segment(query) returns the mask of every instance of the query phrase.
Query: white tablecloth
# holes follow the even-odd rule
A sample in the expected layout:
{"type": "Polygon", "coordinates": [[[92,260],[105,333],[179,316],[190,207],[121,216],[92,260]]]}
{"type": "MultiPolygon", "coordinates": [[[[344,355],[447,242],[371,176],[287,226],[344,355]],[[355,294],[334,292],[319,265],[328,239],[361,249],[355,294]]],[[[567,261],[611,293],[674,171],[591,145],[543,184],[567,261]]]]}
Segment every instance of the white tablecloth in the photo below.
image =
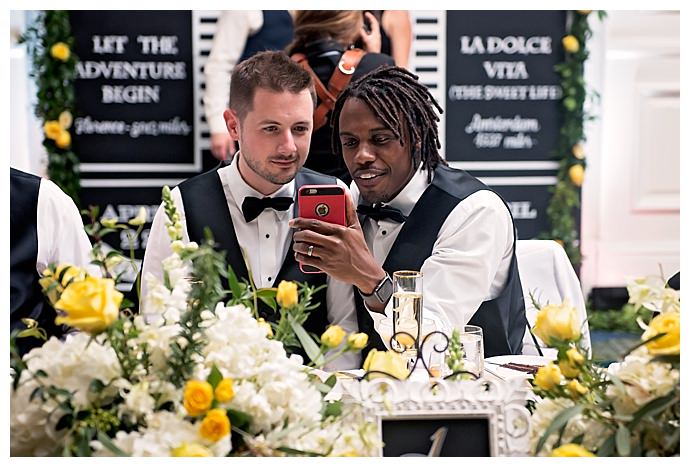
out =
{"type": "MultiPolygon", "coordinates": [[[[553,240],[517,240],[517,252],[518,266],[521,279],[528,320],[534,326],[537,311],[529,297],[530,290],[540,305],[551,303],[558,304],[567,299],[576,309],[583,324],[582,330],[584,346],[589,349],[591,354],[591,345],[584,298],[578,278],[563,248],[553,240]]],[[[524,337],[523,354],[536,355],[537,351],[532,338],[527,330],[524,337]]],[[[540,346],[544,347],[543,342],[539,341],[540,346]]]]}

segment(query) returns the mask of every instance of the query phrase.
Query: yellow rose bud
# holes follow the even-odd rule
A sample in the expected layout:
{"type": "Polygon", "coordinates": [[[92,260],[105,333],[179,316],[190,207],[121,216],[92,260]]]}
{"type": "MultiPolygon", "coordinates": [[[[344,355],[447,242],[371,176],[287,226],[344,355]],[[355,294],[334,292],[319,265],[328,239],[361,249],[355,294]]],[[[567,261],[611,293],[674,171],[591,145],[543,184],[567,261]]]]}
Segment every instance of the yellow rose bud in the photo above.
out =
{"type": "Polygon", "coordinates": [[[43,128],[45,136],[50,139],[55,140],[58,138],[63,130],[61,126],[58,121],[53,120],[51,121],[46,121],[43,128]]]}
{"type": "Polygon", "coordinates": [[[548,391],[559,385],[562,377],[559,367],[552,363],[550,363],[539,368],[534,378],[534,384],[541,389],[548,391]]]}
{"type": "Polygon", "coordinates": [[[70,49],[68,45],[63,42],[57,42],[51,47],[50,52],[52,57],[58,60],[65,62],[69,59],[70,55],[70,49]]]}
{"type": "Polygon", "coordinates": [[[572,366],[580,366],[584,363],[585,357],[574,347],[572,347],[567,350],[566,354],[568,359],[569,364],[572,366]]]}
{"type": "Polygon", "coordinates": [[[260,327],[264,329],[267,337],[273,337],[273,333],[271,325],[262,318],[259,318],[257,321],[260,327]]]}
{"type": "Polygon", "coordinates": [[[392,351],[379,351],[373,348],[366,357],[362,368],[367,372],[375,372],[367,376],[369,380],[388,376],[376,372],[384,372],[389,374],[396,378],[403,380],[407,378],[409,373],[405,359],[399,354],[392,351]]]}
{"type": "Polygon", "coordinates": [[[574,399],[580,396],[585,395],[589,391],[587,387],[583,386],[577,379],[573,379],[568,382],[567,387],[571,394],[574,399]]]}
{"type": "Polygon", "coordinates": [[[225,410],[221,409],[212,409],[207,413],[200,426],[199,432],[202,437],[211,441],[216,442],[229,434],[231,426],[230,421],[225,410]]]}
{"type": "Polygon", "coordinates": [[[93,335],[100,333],[113,323],[118,317],[120,304],[124,295],[116,289],[114,281],[110,279],[88,277],[83,280],[70,283],[65,289],[60,298],[55,304],[56,309],[65,312],[64,316],[58,316],[55,320],[55,324],[65,324],[93,335]]]}
{"type": "Polygon", "coordinates": [[[213,388],[210,383],[205,381],[191,380],[186,383],[184,393],[184,399],[183,404],[185,409],[190,416],[197,416],[203,414],[210,408],[213,401],[213,388]]]}
{"type": "Polygon", "coordinates": [[[330,348],[334,348],[340,345],[343,340],[345,336],[345,332],[342,327],[335,325],[330,327],[321,335],[320,342],[330,348]]]}
{"type": "Polygon", "coordinates": [[[61,112],[58,118],[58,121],[61,127],[61,128],[66,130],[70,128],[73,122],[73,117],[70,111],[66,110],[62,112],[61,112]]]}
{"type": "Polygon", "coordinates": [[[172,242],[170,246],[172,251],[177,254],[180,254],[184,249],[184,243],[180,240],[176,240],[172,242]]]}
{"type": "Polygon", "coordinates": [[[276,299],[279,305],[284,308],[290,308],[294,306],[298,303],[298,299],[297,284],[291,281],[281,281],[278,287],[277,292],[276,299]]]}
{"type": "Polygon", "coordinates": [[[182,443],[181,445],[171,451],[172,457],[213,457],[212,453],[209,449],[202,445],[197,443],[182,443]]]}
{"type": "Polygon", "coordinates": [[[580,160],[582,160],[585,158],[585,154],[583,145],[579,143],[578,143],[573,146],[571,150],[574,157],[580,160]]]}
{"type": "Polygon", "coordinates": [[[580,372],[579,368],[570,365],[568,361],[564,360],[558,363],[558,367],[563,375],[568,378],[575,378],[579,376],[580,372]]]}
{"type": "Polygon", "coordinates": [[[574,53],[578,52],[579,48],[579,41],[575,36],[571,35],[567,35],[562,39],[562,43],[565,50],[570,53],[574,53]]]}
{"type": "Polygon", "coordinates": [[[55,141],[56,145],[57,146],[62,149],[67,149],[71,144],[71,136],[69,132],[65,130],[62,130],[59,135],[55,141]]]}
{"type": "Polygon", "coordinates": [[[220,382],[215,389],[215,398],[219,403],[228,402],[232,400],[234,396],[233,380],[230,378],[223,378],[220,382]]]}
{"type": "Polygon", "coordinates": [[[118,218],[106,218],[104,217],[100,219],[100,222],[103,227],[110,228],[115,228],[118,221],[118,218]]]}
{"type": "Polygon", "coordinates": [[[535,335],[548,345],[553,345],[555,340],[568,341],[576,341],[580,336],[580,331],[581,323],[579,322],[577,310],[566,301],[560,305],[549,304],[543,307],[538,311],[533,331],[535,335]]]}
{"type": "Polygon", "coordinates": [[[676,312],[662,313],[653,318],[648,327],[642,336],[642,340],[646,340],[664,332],[666,335],[646,344],[647,349],[651,355],[680,355],[680,313],[676,312]]]}
{"type": "Polygon", "coordinates": [[[571,443],[563,445],[553,450],[550,455],[552,457],[597,457],[580,445],[571,443]]]}
{"type": "Polygon", "coordinates": [[[571,166],[568,172],[569,177],[571,181],[574,185],[578,187],[582,186],[584,179],[584,175],[585,171],[583,166],[579,164],[571,166]]]}
{"type": "Polygon", "coordinates": [[[367,346],[368,340],[368,335],[365,333],[353,333],[348,336],[348,344],[351,348],[355,350],[360,350],[367,346]]]}
{"type": "Polygon", "coordinates": [[[128,221],[128,224],[132,226],[140,226],[146,223],[147,219],[147,211],[145,207],[141,206],[136,216],[128,221]]]}
{"type": "Polygon", "coordinates": [[[60,280],[60,283],[63,287],[74,281],[80,281],[86,279],[86,272],[81,268],[65,263],[60,263],[55,269],[53,274],[49,269],[44,270],[43,275],[56,281],[60,280]]]}

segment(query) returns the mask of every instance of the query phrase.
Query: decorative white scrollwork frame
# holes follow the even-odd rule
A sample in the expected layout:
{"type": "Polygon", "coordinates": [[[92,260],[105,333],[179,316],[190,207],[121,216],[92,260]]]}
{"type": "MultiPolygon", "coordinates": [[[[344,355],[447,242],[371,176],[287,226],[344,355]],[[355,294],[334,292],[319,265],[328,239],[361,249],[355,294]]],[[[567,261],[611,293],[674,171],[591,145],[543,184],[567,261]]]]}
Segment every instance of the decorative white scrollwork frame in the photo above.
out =
{"type": "MultiPolygon", "coordinates": [[[[352,399],[363,405],[370,420],[378,424],[378,435],[382,440],[382,424],[383,420],[402,419],[432,419],[436,418],[457,419],[483,418],[488,419],[489,433],[489,448],[491,456],[527,456],[529,451],[529,439],[531,423],[530,414],[526,407],[528,392],[523,381],[502,381],[483,379],[472,381],[401,381],[385,378],[368,381],[342,381],[343,400],[352,399]]],[[[383,448],[378,455],[383,456],[383,448]]]]}

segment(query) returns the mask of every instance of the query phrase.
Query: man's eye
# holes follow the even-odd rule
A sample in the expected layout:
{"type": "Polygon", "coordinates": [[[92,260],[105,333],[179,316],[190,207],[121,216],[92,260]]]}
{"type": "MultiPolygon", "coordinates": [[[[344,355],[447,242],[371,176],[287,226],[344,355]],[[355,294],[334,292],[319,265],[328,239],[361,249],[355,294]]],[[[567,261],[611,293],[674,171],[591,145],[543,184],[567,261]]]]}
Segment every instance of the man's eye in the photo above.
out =
{"type": "Polygon", "coordinates": [[[387,136],[378,136],[373,138],[373,142],[376,144],[384,144],[391,140],[391,138],[387,136]]]}
{"type": "Polygon", "coordinates": [[[270,133],[274,133],[278,130],[276,126],[271,126],[269,127],[264,127],[264,131],[270,133]]]}
{"type": "Polygon", "coordinates": [[[294,131],[298,133],[303,133],[308,132],[309,128],[305,126],[298,126],[294,128],[294,131]]]}
{"type": "Polygon", "coordinates": [[[341,141],[342,146],[345,147],[349,148],[354,147],[357,143],[357,141],[353,139],[349,139],[341,141]]]}

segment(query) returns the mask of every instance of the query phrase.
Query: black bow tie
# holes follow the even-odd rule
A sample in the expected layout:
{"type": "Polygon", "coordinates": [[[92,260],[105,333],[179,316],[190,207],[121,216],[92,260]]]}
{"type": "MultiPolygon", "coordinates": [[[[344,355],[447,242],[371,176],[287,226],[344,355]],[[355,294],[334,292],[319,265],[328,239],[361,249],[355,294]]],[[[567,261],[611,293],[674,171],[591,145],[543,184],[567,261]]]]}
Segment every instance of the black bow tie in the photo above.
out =
{"type": "Polygon", "coordinates": [[[287,197],[277,197],[273,198],[267,197],[261,199],[254,197],[245,197],[242,206],[242,211],[246,222],[250,222],[259,216],[262,211],[268,208],[280,211],[286,211],[294,202],[293,198],[287,197]]]}
{"type": "Polygon", "coordinates": [[[398,209],[388,206],[379,205],[369,206],[361,204],[356,208],[358,213],[371,218],[377,221],[384,219],[388,219],[400,223],[404,223],[408,218],[398,209]]]}

